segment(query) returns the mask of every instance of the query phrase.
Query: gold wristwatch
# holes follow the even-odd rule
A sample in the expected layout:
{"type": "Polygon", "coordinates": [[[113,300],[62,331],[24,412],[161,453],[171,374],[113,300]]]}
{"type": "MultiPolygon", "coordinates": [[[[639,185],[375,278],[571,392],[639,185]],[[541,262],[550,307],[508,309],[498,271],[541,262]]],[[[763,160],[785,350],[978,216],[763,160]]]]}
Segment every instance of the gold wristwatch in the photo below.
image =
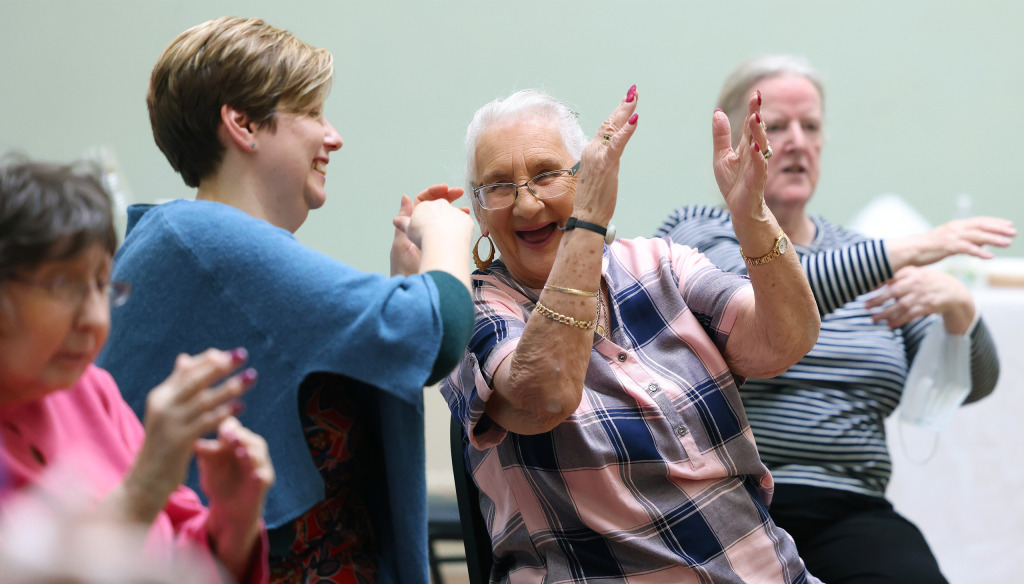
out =
{"type": "Polygon", "coordinates": [[[754,258],[749,257],[743,253],[742,246],[740,249],[740,253],[744,260],[749,265],[762,265],[771,261],[784,254],[788,248],[788,241],[783,230],[776,238],[773,248],[766,254],[762,256],[754,258]]]}

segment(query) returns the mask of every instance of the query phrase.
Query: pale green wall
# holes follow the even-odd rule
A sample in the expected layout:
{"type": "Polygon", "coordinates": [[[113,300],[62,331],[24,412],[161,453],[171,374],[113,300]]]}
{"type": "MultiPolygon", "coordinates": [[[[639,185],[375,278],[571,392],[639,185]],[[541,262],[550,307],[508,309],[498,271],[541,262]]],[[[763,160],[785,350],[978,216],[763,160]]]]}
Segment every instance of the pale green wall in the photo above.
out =
{"type": "MultiPolygon", "coordinates": [[[[191,195],[152,143],[143,99],[151,66],[162,48],[179,32],[206,19],[227,14],[261,17],[335,53],[337,75],[326,113],[346,142],[329,167],[327,206],[314,214],[297,235],[312,246],[364,270],[386,271],[391,219],[401,192],[413,194],[432,182],[462,183],[462,136],[472,112],[486,101],[520,88],[541,87],[578,106],[585,129],[591,133],[633,82],[640,87],[640,126],[623,160],[617,222],[621,236],[649,235],[675,204],[718,200],[710,168],[709,122],[717,91],[727,71],[741,60],[766,51],[804,54],[825,74],[828,94],[824,171],[812,209],[840,222],[848,220],[870,197],[885,192],[902,193],[934,223],[949,219],[958,193],[972,192],[977,213],[1004,215],[1024,225],[1019,185],[1024,153],[1024,43],[1020,28],[1024,11],[1021,2],[851,2],[762,0],[755,2],[282,2],[0,1],[0,151],[16,148],[40,158],[69,159],[98,144],[114,150],[136,201],[191,195]]],[[[1024,256],[1024,245],[1017,243],[1009,253],[1024,256]]]]}

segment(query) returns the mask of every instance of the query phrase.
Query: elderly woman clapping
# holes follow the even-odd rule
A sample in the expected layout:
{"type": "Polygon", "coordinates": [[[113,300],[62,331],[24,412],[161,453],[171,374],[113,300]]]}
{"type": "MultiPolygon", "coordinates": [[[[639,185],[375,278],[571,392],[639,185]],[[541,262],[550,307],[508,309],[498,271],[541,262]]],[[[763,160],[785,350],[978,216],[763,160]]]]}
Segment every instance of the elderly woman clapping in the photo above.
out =
{"type": "Polygon", "coordinates": [[[737,392],[737,378],[777,374],[799,359],[815,341],[819,322],[809,287],[762,195],[769,152],[759,114],[760,96],[750,95],[743,141],[731,148],[727,115],[716,111],[713,118],[715,174],[727,204],[743,221],[736,226],[745,253],[756,265],[748,280],[719,270],[695,250],[660,239],[614,240],[610,223],[617,202],[619,158],[637,126],[635,85],[588,144],[572,110],[550,96],[527,90],[488,104],[476,113],[467,134],[468,175],[481,234],[492,239],[501,259],[489,262],[474,248],[480,270],[473,275],[476,329],[462,365],[443,383],[442,392],[470,440],[466,456],[479,489],[495,557],[492,580],[573,581],[651,577],[659,581],[772,582],[810,581],[791,539],[767,518],[772,479],[760,460],[737,392]]]}
{"type": "MultiPolygon", "coordinates": [[[[268,579],[267,544],[260,521],[265,497],[275,479],[264,439],[242,427],[236,418],[240,398],[253,384],[257,375],[251,368],[232,375],[248,359],[245,349],[178,356],[169,377],[150,391],[145,410],[145,432],[109,374],[93,364],[110,331],[110,305],[124,301],[127,287],[110,281],[112,255],[116,244],[110,202],[95,175],[75,166],[44,164],[13,158],[0,162],[0,435],[0,465],[10,476],[0,491],[0,513],[4,513],[23,491],[37,485],[49,501],[61,501],[80,491],[109,518],[148,526],[148,550],[161,558],[176,548],[198,546],[221,561],[235,580],[264,582],[268,579]],[[199,462],[201,486],[210,503],[206,510],[193,491],[181,485],[194,453],[199,462]],[[52,471],[76,477],[75,484],[49,484],[52,471]],[[215,438],[199,439],[212,431],[215,438]]],[[[110,557],[123,557],[125,550],[109,550],[110,557]]]]}

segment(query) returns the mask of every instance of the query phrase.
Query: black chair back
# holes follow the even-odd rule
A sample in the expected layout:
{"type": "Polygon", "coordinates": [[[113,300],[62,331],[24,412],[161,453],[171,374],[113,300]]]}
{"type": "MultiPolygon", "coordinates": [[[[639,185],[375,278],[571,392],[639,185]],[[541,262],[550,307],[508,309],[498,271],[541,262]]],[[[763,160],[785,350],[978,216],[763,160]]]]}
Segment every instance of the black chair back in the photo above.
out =
{"type": "Polygon", "coordinates": [[[492,549],[486,524],[480,508],[479,491],[466,465],[465,452],[468,442],[461,425],[452,418],[451,425],[451,453],[456,491],[464,539],[466,559],[470,584],[489,584],[493,559],[492,549]]]}

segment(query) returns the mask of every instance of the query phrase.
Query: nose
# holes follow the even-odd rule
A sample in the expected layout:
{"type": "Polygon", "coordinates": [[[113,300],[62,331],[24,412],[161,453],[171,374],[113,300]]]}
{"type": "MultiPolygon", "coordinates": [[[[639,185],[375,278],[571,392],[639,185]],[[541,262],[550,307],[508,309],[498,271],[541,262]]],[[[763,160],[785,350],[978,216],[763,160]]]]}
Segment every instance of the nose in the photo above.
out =
{"type": "Polygon", "coordinates": [[[513,211],[515,215],[522,217],[526,217],[538,211],[543,208],[544,204],[526,184],[517,185],[517,196],[513,205],[513,211]]]}
{"type": "Polygon", "coordinates": [[[110,299],[102,288],[93,285],[83,300],[76,315],[75,324],[78,328],[83,329],[105,328],[109,327],[110,319],[110,299]]]}
{"type": "Polygon", "coordinates": [[[805,148],[807,144],[807,137],[799,120],[794,120],[789,125],[785,140],[784,149],[789,150],[795,150],[805,148]]]}
{"type": "Polygon", "coordinates": [[[340,149],[343,145],[343,141],[340,135],[325,117],[324,120],[324,130],[325,128],[324,144],[327,150],[332,152],[340,149]]]}

